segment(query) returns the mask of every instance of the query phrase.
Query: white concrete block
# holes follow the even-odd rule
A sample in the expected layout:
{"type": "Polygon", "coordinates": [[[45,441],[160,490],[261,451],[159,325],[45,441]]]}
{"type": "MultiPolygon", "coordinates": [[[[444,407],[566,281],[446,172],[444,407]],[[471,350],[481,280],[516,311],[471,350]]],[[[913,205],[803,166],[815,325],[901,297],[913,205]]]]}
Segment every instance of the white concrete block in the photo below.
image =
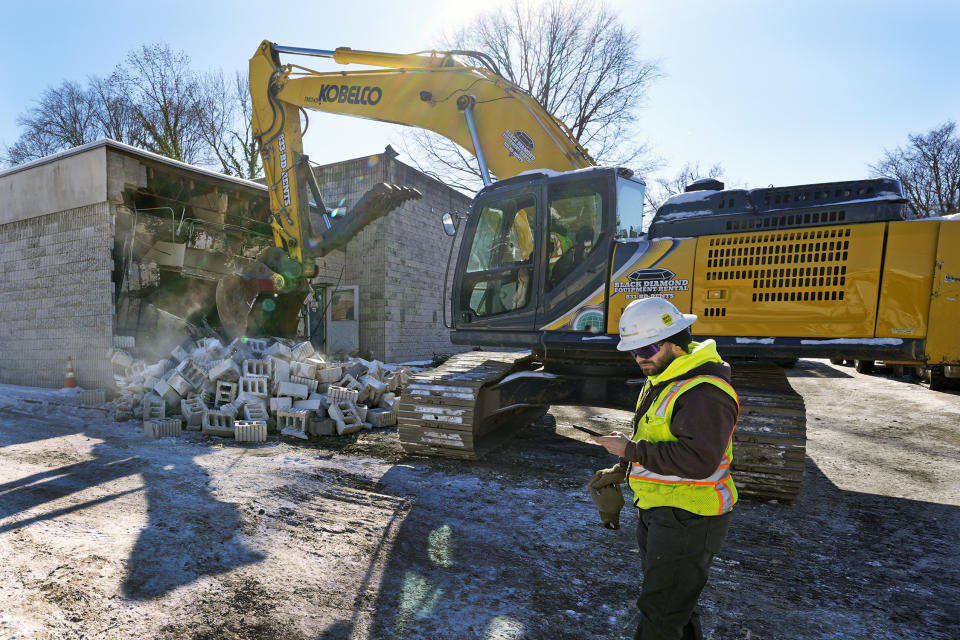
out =
{"type": "Polygon", "coordinates": [[[149,394],[144,397],[142,404],[142,417],[145,422],[155,419],[161,420],[165,418],[165,410],[166,404],[162,398],[153,394],[149,394]]]}
{"type": "Polygon", "coordinates": [[[368,396],[366,399],[370,404],[375,405],[379,404],[380,399],[385,392],[387,392],[387,385],[371,375],[367,375],[362,378],[361,381],[368,389],[368,396]]]}
{"type": "Polygon", "coordinates": [[[183,397],[166,381],[160,379],[154,387],[154,392],[164,400],[168,409],[174,410],[179,407],[179,404],[183,397]]]}
{"type": "Polygon", "coordinates": [[[243,405],[244,418],[248,421],[263,421],[265,423],[268,417],[266,407],[264,404],[252,403],[248,403],[243,405]]]}
{"type": "Polygon", "coordinates": [[[266,356],[268,356],[289,361],[292,357],[292,351],[290,347],[281,342],[274,342],[264,352],[266,356]]]}
{"type": "Polygon", "coordinates": [[[190,385],[196,389],[201,389],[204,382],[207,378],[207,371],[194,360],[191,358],[187,358],[178,365],[177,370],[181,375],[190,385]]]}
{"type": "Polygon", "coordinates": [[[317,367],[315,364],[309,364],[305,362],[294,361],[290,363],[290,373],[291,377],[298,377],[310,379],[316,379],[317,367]]]}
{"type": "Polygon", "coordinates": [[[131,349],[135,347],[135,336],[128,336],[114,335],[113,338],[113,346],[116,348],[127,349],[131,349]]]}
{"type": "Polygon", "coordinates": [[[302,361],[314,355],[316,351],[313,345],[308,340],[295,345],[292,349],[292,358],[295,360],[302,361]]]}
{"type": "Polygon", "coordinates": [[[278,383],[277,396],[287,396],[299,399],[306,399],[310,393],[309,389],[306,385],[293,382],[282,382],[278,383]]]}
{"type": "Polygon", "coordinates": [[[370,423],[372,427],[379,428],[397,425],[397,414],[391,410],[379,408],[375,408],[368,411],[365,420],[370,423]]]}
{"type": "Polygon", "coordinates": [[[285,396],[278,397],[274,397],[270,398],[270,411],[275,413],[282,409],[291,409],[293,400],[291,397],[285,396]]]}
{"type": "Polygon", "coordinates": [[[336,424],[337,435],[343,435],[358,432],[364,428],[363,423],[356,414],[354,405],[346,401],[339,401],[341,402],[331,403],[328,409],[329,414],[336,424]]]}
{"type": "Polygon", "coordinates": [[[304,385],[308,388],[308,392],[312,393],[316,391],[319,383],[315,379],[291,375],[290,380],[292,383],[304,385]]]}
{"type": "Polygon", "coordinates": [[[152,419],[144,422],[144,431],[147,438],[156,439],[167,437],[179,437],[181,434],[181,420],[173,418],[167,419],[152,419]]]}
{"type": "Polygon", "coordinates": [[[245,344],[256,358],[262,358],[269,346],[268,340],[257,338],[247,338],[245,344]]]}
{"type": "Polygon", "coordinates": [[[340,380],[343,375],[343,371],[342,367],[330,367],[326,368],[317,369],[316,378],[320,383],[334,383],[340,380]]]}
{"type": "Polygon", "coordinates": [[[236,418],[242,406],[235,401],[221,405],[217,411],[220,414],[229,416],[232,418],[236,418]]]}
{"type": "Polygon", "coordinates": [[[233,437],[234,433],[234,418],[215,411],[207,411],[203,414],[201,430],[203,434],[226,437],[233,437]]]}
{"type": "Polygon", "coordinates": [[[395,393],[385,393],[381,398],[380,402],[378,406],[382,408],[388,409],[392,411],[396,411],[397,403],[397,397],[395,393]]]}
{"type": "Polygon", "coordinates": [[[181,412],[184,423],[184,427],[188,430],[199,430],[201,426],[203,413],[208,410],[208,407],[202,398],[198,396],[190,399],[185,399],[181,401],[181,412]]]}
{"type": "Polygon", "coordinates": [[[264,376],[241,376],[239,383],[239,387],[240,393],[245,393],[263,398],[267,398],[269,394],[268,378],[264,376]]]}
{"type": "Polygon", "coordinates": [[[287,410],[279,410],[277,413],[277,427],[281,434],[307,439],[307,425],[309,418],[309,412],[305,410],[300,410],[291,409],[287,410]]]}
{"type": "Polygon", "coordinates": [[[277,383],[290,381],[290,362],[276,357],[271,357],[272,376],[273,382],[277,383]]]}
{"type": "Polygon", "coordinates": [[[328,388],[327,395],[328,399],[331,405],[337,403],[345,401],[354,404],[358,403],[359,392],[356,390],[332,385],[328,388]]]}
{"type": "Polygon", "coordinates": [[[234,426],[234,437],[239,442],[265,442],[267,435],[267,426],[265,421],[261,420],[245,420],[241,421],[235,421],[234,426]]]}
{"type": "Polygon", "coordinates": [[[180,372],[174,372],[167,381],[167,384],[182,397],[188,396],[186,395],[194,390],[194,386],[186,380],[180,372]]]}
{"type": "Polygon", "coordinates": [[[292,409],[303,409],[319,413],[321,411],[325,413],[322,402],[319,398],[315,399],[311,399],[307,399],[294,401],[292,405],[292,409]]]}
{"type": "Polygon", "coordinates": [[[222,380],[234,382],[240,379],[241,373],[240,367],[231,359],[223,359],[213,364],[208,374],[208,378],[213,381],[222,380]]]}
{"type": "Polygon", "coordinates": [[[308,422],[308,434],[314,436],[331,436],[336,434],[336,423],[330,418],[319,418],[313,417],[308,422]]]}
{"type": "Polygon", "coordinates": [[[218,381],[216,391],[214,403],[217,406],[236,400],[238,393],[239,386],[237,382],[218,381]]]}
{"type": "Polygon", "coordinates": [[[243,363],[242,375],[246,377],[271,377],[270,359],[246,359],[243,363]]]}

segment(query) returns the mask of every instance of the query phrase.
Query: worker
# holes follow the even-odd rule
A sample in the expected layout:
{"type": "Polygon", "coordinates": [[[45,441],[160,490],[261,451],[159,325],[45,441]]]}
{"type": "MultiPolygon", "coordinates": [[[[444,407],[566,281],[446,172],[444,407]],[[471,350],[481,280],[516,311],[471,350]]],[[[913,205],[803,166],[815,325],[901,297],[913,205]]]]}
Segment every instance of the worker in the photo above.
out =
{"type": "Polygon", "coordinates": [[[558,258],[552,266],[548,283],[548,290],[551,289],[585,261],[592,248],[594,239],[594,230],[590,227],[584,226],[577,229],[572,246],[567,248],[558,258]]]}
{"type": "Polygon", "coordinates": [[[729,472],[732,459],[732,435],[739,413],[739,400],[730,382],[731,368],[720,358],[714,340],[692,341],[690,328],[698,316],[682,313],[666,299],[653,297],[630,302],[621,315],[619,351],[628,351],[647,379],[637,402],[631,439],[616,431],[608,436],[592,436],[594,441],[621,459],[615,467],[596,472],[589,484],[590,495],[611,497],[613,506],[601,507],[601,517],[608,528],[619,526],[614,487],[627,480],[640,514],[637,536],[642,563],[643,583],[637,604],[640,616],[635,638],[641,640],[702,640],[697,601],[707,581],[709,566],[725,540],[737,492],[729,472]]]}
{"type": "Polygon", "coordinates": [[[574,244],[570,237],[570,233],[564,225],[557,209],[551,206],[550,211],[549,240],[549,245],[550,255],[548,261],[548,278],[552,273],[553,269],[555,265],[571,247],[574,244]]]}

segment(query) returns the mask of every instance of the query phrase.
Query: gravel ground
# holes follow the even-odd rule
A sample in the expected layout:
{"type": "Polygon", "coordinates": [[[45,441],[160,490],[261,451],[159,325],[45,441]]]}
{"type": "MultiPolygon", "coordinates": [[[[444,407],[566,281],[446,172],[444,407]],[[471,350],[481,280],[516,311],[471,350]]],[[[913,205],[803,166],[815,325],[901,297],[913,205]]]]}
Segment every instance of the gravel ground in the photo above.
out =
{"type": "MultiPolygon", "coordinates": [[[[603,530],[583,487],[595,469],[611,464],[611,458],[568,425],[579,422],[610,430],[628,428],[629,413],[579,408],[556,408],[482,463],[463,463],[402,456],[393,429],[307,443],[274,440],[250,446],[188,432],[182,439],[146,440],[137,423],[114,423],[104,409],[76,407],[64,392],[0,385],[0,638],[75,639],[372,639],[376,638],[499,639],[624,638],[640,576],[634,537],[634,514],[625,511],[620,532],[603,530]]],[[[960,622],[960,545],[960,391],[938,392],[882,374],[868,377],[821,360],[802,360],[788,375],[807,405],[809,438],[804,490],[793,504],[742,500],[702,600],[708,639],[954,639],[960,622]]]]}

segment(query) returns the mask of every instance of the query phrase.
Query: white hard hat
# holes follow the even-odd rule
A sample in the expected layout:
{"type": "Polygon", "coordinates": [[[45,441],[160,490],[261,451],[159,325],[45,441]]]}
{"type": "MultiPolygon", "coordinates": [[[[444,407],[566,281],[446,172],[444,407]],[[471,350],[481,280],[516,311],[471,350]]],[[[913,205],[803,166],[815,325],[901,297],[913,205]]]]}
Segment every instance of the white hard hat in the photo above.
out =
{"type": "Polygon", "coordinates": [[[662,298],[651,297],[633,301],[624,309],[619,322],[621,339],[616,348],[621,351],[628,351],[650,345],[665,339],[691,326],[697,319],[697,315],[681,313],[673,304],[662,298]]]}

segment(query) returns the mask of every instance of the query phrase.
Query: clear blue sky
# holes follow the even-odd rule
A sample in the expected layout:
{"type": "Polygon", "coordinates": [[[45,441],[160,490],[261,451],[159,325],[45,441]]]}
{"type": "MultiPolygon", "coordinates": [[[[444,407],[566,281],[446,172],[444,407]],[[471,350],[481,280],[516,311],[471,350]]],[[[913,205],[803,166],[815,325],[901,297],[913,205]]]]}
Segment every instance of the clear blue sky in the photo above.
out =
{"type": "MultiPolygon", "coordinates": [[[[632,1],[616,0],[608,4],[620,12],[623,23],[640,34],[640,57],[659,59],[666,75],[653,86],[638,125],[640,133],[669,164],[661,173],[670,174],[686,161],[723,162],[727,180],[752,187],[850,179],[867,176],[867,163],[877,160],[885,149],[906,143],[907,133],[923,132],[947,120],[960,121],[960,3],[952,0],[903,2],[869,1],[632,1]]],[[[329,50],[338,46],[397,52],[432,48],[440,31],[454,27],[480,8],[496,5],[499,0],[468,4],[445,0],[277,3],[240,1],[144,2],[64,2],[1,0],[0,36],[5,61],[0,70],[0,144],[13,142],[19,134],[14,119],[47,87],[69,79],[83,82],[89,74],[106,75],[132,49],[143,43],[165,42],[188,53],[197,69],[241,70],[261,40],[329,50]]],[[[398,146],[400,135],[394,126],[313,113],[305,147],[312,160],[323,163],[380,152],[388,142],[398,146]]]]}

